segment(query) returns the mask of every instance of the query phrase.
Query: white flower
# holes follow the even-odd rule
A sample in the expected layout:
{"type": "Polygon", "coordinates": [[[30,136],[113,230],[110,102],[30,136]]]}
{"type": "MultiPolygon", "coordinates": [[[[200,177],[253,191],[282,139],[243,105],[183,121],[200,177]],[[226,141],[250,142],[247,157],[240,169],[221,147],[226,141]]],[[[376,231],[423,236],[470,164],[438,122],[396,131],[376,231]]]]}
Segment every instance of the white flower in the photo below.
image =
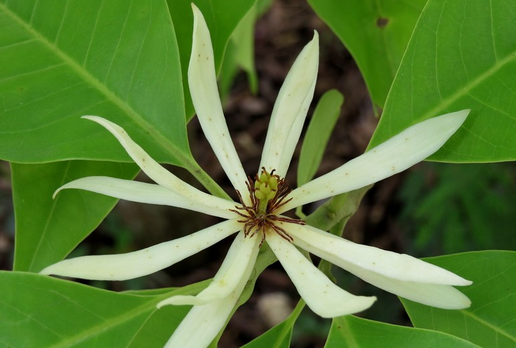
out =
{"type": "Polygon", "coordinates": [[[192,99],[203,130],[223,168],[241,198],[240,204],[207,194],[183,182],[152,159],[121,127],[97,116],[83,116],[103,126],[114,135],[132,158],[157,185],[106,177],[87,177],[71,182],[58,189],[81,189],[131,201],[180,207],[219,217],[227,220],[190,235],[127,254],[81,257],[65,260],[45,268],[41,273],[100,280],[125,280],[147,275],[167,267],[214,244],[232,234],[238,233],[220,269],[209,286],[196,296],[174,296],[160,303],[159,307],[169,304],[189,304],[194,306],[167,343],[167,347],[206,347],[226,323],[252,272],[261,242],[267,241],[308,306],[320,316],[329,318],[363,311],[372,305],[376,298],[353,295],[339,288],[310,262],[295,246],[301,248],[330,262],[385,290],[411,300],[435,307],[450,309],[467,308],[470,300],[452,286],[468,286],[471,282],[443,269],[409,256],[353,243],[280,214],[301,205],[367,186],[404,170],[434,153],[459,129],[470,111],[465,110],[433,118],[414,125],[382,144],[338,168],[288,193],[284,177],[288,168],[313,95],[318,66],[318,33],[302,51],[288,74],[274,107],[260,166],[261,170],[252,182],[248,181],[228,132],[218,93],[210,35],[202,14],[193,5],[194,19],[193,45],[188,73],[192,99]]]}

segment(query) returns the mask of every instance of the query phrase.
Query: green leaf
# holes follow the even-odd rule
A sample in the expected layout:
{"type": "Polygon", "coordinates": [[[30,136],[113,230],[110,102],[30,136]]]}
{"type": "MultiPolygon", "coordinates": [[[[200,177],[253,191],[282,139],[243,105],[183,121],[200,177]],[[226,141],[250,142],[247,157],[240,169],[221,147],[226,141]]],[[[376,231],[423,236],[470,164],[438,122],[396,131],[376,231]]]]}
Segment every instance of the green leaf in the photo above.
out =
{"type": "Polygon", "coordinates": [[[516,160],[516,138],[513,131],[516,127],[516,105],[513,101],[516,89],[516,46],[516,29],[513,18],[516,13],[516,1],[463,0],[459,1],[429,0],[417,24],[386,103],[385,109],[370,145],[377,145],[411,125],[428,118],[458,110],[471,109],[471,113],[461,129],[430,159],[447,162],[473,162],[516,160]]]}
{"type": "Polygon", "coordinates": [[[254,4],[256,0],[241,0],[237,1],[227,0],[167,0],[170,13],[177,35],[182,70],[183,80],[185,84],[184,92],[187,105],[186,110],[187,118],[193,117],[194,112],[189,91],[187,87],[187,72],[191,49],[192,42],[193,16],[190,3],[194,3],[202,12],[210,31],[214,53],[216,72],[220,70],[227,44],[233,32],[241,20],[251,8],[254,4]]]}
{"type": "Polygon", "coordinates": [[[16,230],[14,270],[37,272],[49,265],[65,258],[94,228],[98,226],[118,200],[113,198],[80,190],[65,190],[52,199],[54,192],[65,183],[81,177],[93,175],[102,175],[130,179],[135,176],[138,170],[135,165],[109,162],[65,161],[55,163],[34,165],[12,164],[13,195],[16,218],[16,230]]]}
{"type": "Polygon", "coordinates": [[[159,301],[173,295],[196,293],[202,286],[197,284],[165,294],[153,296],[140,296],[129,294],[109,292],[80,284],[30,273],[8,272],[0,272],[0,292],[2,296],[0,300],[0,343],[8,347],[51,347],[55,348],[66,347],[162,347],[188,311],[189,307],[183,306],[167,306],[159,310],[155,308],[159,301]]]}
{"type": "Polygon", "coordinates": [[[78,118],[86,114],[100,115],[124,127],[139,144],[158,160],[184,166],[192,172],[196,169],[189,151],[186,134],[183,93],[179,55],[174,29],[164,0],[157,0],[129,2],[124,0],[102,1],[46,1],[44,5],[35,0],[23,1],[0,1],[0,73],[0,89],[2,96],[0,103],[0,158],[16,162],[45,162],[70,159],[90,159],[118,161],[129,161],[129,157],[113,137],[95,123],[78,118]]]}
{"type": "Polygon", "coordinates": [[[385,348],[392,347],[415,348],[428,347],[451,348],[474,348],[478,346],[456,337],[444,333],[427,330],[392,325],[351,316],[334,318],[325,348],[376,348],[380,347],[385,348]]]}
{"type": "Polygon", "coordinates": [[[300,314],[305,306],[304,300],[300,300],[297,305],[293,312],[281,323],[275,326],[249,343],[241,347],[244,348],[260,348],[264,347],[273,348],[289,348],[292,336],[293,327],[300,314]]]}
{"type": "Polygon", "coordinates": [[[400,1],[396,0],[358,0],[344,1],[322,0],[309,0],[310,4],[321,19],[325,21],[344,44],[355,60],[364,78],[374,104],[378,108],[383,108],[387,95],[416,22],[427,0],[400,1]]]}
{"type": "Polygon", "coordinates": [[[298,187],[313,179],[320,165],[327,143],[334,128],[344,101],[343,95],[338,90],[329,90],[321,98],[318,103],[308,127],[301,150],[297,175],[298,187]]]}
{"type": "Polygon", "coordinates": [[[465,278],[474,281],[472,286],[458,288],[471,299],[472,304],[470,308],[458,311],[450,311],[433,308],[402,299],[404,305],[413,323],[417,327],[442,331],[468,340],[482,347],[491,348],[516,347],[516,322],[513,317],[516,312],[516,279],[515,274],[516,252],[510,251],[485,251],[466,253],[427,259],[427,261],[454,272],[458,272],[465,278]]]}

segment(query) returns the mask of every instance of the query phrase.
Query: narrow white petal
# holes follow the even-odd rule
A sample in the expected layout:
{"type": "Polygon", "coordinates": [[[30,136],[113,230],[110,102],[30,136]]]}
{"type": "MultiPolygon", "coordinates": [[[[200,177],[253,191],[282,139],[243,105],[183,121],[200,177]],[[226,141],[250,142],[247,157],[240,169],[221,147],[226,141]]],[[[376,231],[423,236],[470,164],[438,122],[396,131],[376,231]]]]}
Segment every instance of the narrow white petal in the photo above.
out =
{"type": "Polygon", "coordinates": [[[228,209],[235,209],[236,203],[210,195],[207,195],[202,203],[197,202],[179,195],[170,190],[158,185],[109,177],[97,176],[92,176],[79,179],[68,183],[59,188],[54,194],[54,198],[62,189],[80,189],[98,193],[117,198],[135,202],[172,206],[191,210],[223,218],[231,219],[239,216],[228,209]]]}
{"type": "Polygon", "coordinates": [[[470,285],[471,282],[449,271],[405,254],[400,254],[369,246],[357,244],[310,226],[304,225],[288,224],[289,233],[294,237],[294,243],[309,252],[345,269],[348,264],[352,264],[358,267],[396,280],[416,282],[428,284],[457,285],[462,286],[470,285]]]}
{"type": "Polygon", "coordinates": [[[272,114],[264,147],[260,165],[260,169],[264,166],[269,173],[274,169],[280,177],[284,177],[288,168],[305,120],[310,103],[311,103],[316,82],[319,60],[319,54],[318,35],[315,31],[313,40],[305,46],[294,63],[287,76],[278,95],[272,114]]]}
{"type": "Polygon", "coordinates": [[[213,340],[224,326],[230,315],[239,297],[233,295],[224,299],[207,304],[193,307],[177,328],[165,346],[165,348],[206,348],[213,340]]]}
{"type": "Polygon", "coordinates": [[[95,122],[101,125],[114,135],[129,155],[142,170],[153,180],[158,184],[184,197],[201,204],[211,201],[211,195],[205,193],[186,183],[164,168],[144,151],[141,147],[132,140],[124,129],[117,125],[101,117],[95,116],[83,116],[81,117],[95,122]]]}
{"type": "Polygon", "coordinates": [[[401,297],[433,307],[445,309],[462,309],[467,308],[472,304],[467,296],[452,286],[448,285],[432,284],[402,281],[386,277],[380,274],[369,271],[352,264],[347,264],[346,267],[340,266],[354,274],[363,280],[377,287],[401,297]]]}
{"type": "Polygon", "coordinates": [[[202,14],[196,6],[192,4],[194,19],[192,50],[189,64],[188,75],[189,86],[192,99],[200,124],[206,137],[213,149],[221,165],[234,187],[248,200],[245,194],[247,191],[245,183],[247,179],[239,158],[229,134],[222,108],[218,91],[212,46],[209,30],[202,14]]]}
{"type": "Polygon", "coordinates": [[[148,275],[170,266],[214,244],[240,229],[242,225],[235,220],[228,220],[187,236],[137,251],[123,254],[85,256],[64,260],[43,269],[40,274],[51,275],[49,274],[76,278],[100,280],[126,280],[148,275]]]}
{"type": "Polygon", "coordinates": [[[226,297],[233,292],[241,280],[244,276],[246,270],[251,262],[254,266],[259,249],[259,244],[262,239],[257,237],[249,238],[245,237],[244,232],[240,232],[235,239],[222,265],[210,285],[196,296],[173,296],[161,302],[160,305],[172,304],[173,305],[202,305],[226,297]]]}
{"type": "Polygon", "coordinates": [[[278,211],[281,213],[301,205],[361,188],[379,181],[405,170],[436,152],[461,126],[465,120],[470,110],[463,110],[423,121],[405,130],[383,143],[336,169],[294,190],[289,196],[293,199],[278,211]]]}
{"type": "MultiPolygon", "coordinates": [[[[254,268],[254,262],[248,262],[245,271],[236,288],[225,298],[211,302],[207,304],[193,307],[175,331],[164,348],[182,348],[186,347],[193,348],[205,348],[210,344],[224,326],[232,312],[254,268]]],[[[158,309],[167,304],[166,299],[157,305],[158,309]]],[[[221,267],[220,272],[224,273],[226,269],[221,267]]]]}
{"type": "Polygon", "coordinates": [[[269,245],[281,263],[302,297],[313,311],[320,316],[326,318],[330,318],[360,312],[370,307],[377,298],[373,297],[355,296],[343,290],[336,285],[329,279],[298,251],[295,246],[275,233],[269,233],[266,238],[269,245]]]}

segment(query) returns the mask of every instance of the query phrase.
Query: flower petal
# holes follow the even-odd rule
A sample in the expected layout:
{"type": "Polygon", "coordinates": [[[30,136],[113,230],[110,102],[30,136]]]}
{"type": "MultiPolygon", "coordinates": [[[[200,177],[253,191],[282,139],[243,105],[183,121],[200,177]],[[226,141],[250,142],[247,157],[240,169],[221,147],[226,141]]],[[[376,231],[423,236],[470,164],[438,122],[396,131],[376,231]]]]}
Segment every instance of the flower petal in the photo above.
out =
{"type": "Polygon", "coordinates": [[[49,274],[76,278],[100,280],[126,280],[148,275],[170,266],[214,244],[240,229],[241,225],[236,219],[223,222],[187,236],[137,251],[123,254],[109,255],[96,255],[79,257],[65,260],[44,268],[39,274],[51,275],[49,274]]]}
{"type": "MultiPolygon", "coordinates": [[[[232,312],[245,287],[254,268],[254,262],[249,262],[242,277],[240,279],[236,288],[225,298],[211,302],[207,304],[193,307],[175,331],[164,348],[181,348],[185,347],[194,348],[205,348],[210,344],[224,326],[232,312]]],[[[167,304],[166,299],[157,305],[158,309],[167,304]]],[[[215,278],[217,278],[219,272],[224,273],[226,270],[221,267],[215,278]]]]}
{"type": "MultiPolygon", "coordinates": [[[[293,282],[302,298],[306,301],[307,305],[318,315],[325,318],[330,318],[360,312],[370,307],[377,298],[373,297],[355,296],[343,290],[336,285],[329,279],[298,251],[290,242],[285,240],[276,233],[269,233],[266,238],[269,245],[283,266],[285,270],[293,282]]],[[[286,231],[290,232],[290,228],[286,231]]]]}
{"type": "Polygon", "coordinates": [[[208,195],[203,203],[197,202],[181,196],[159,185],[140,182],[109,177],[97,176],[93,176],[75,180],[66,184],[61,187],[54,193],[54,198],[62,189],[80,189],[98,193],[117,198],[135,202],[172,206],[191,210],[223,218],[231,219],[239,216],[228,209],[235,209],[236,203],[223,199],[214,196],[208,195]]]}
{"type": "Polygon", "coordinates": [[[269,174],[274,168],[280,177],[284,177],[291,161],[293,153],[297,144],[307,113],[310,103],[311,103],[316,82],[319,60],[319,54],[318,35],[315,31],[313,40],[305,46],[294,63],[287,76],[278,95],[272,114],[265,143],[262,154],[260,168],[265,167],[269,174]]]}
{"type": "Polygon", "coordinates": [[[206,348],[213,340],[224,326],[230,315],[239,297],[233,294],[232,296],[201,306],[194,306],[176,329],[171,337],[166,344],[164,348],[182,348],[186,347],[193,348],[206,348]]]}
{"type": "Polygon", "coordinates": [[[470,110],[462,110],[426,120],[408,128],[392,138],[336,169],[292,191],[289,196],[293,199],[280,209],[277,213],[282,213],[295,207],[339,194],[361,188],[384,179],[400,172],[423,160],[435,152],[459,129],[466,118],[470,110]]]}
{"type": "Polygon", "coordinates": [[[471,282],[449,271],[405,254],[400,254],[369,246],[357,244],[310,226],[291,224],[283,224],[284,228],[288,228],[290,233],[294,238],[294,243],[304,249],[340,267],[347,269],[347,265],[351,264],[363,269],[397,280],[433,284],[466,286],[471,284],[471,282]]]}
{"type": "Polygon", "coordinates": [[[154,181],[158,184],[184,197],[201,204],[211,201],[212,196],[197,189],[181,180],[163,167],[151,157],[137,144],[132,140],[124,129],[117,125],[101,117],[95,116],[83,116],[81,117],[96,122],[104,127],[116,137],[129,155],[142,170],[154,181]]]}
{"type": "Polygon", "coordinates": [[[188,75],[189,86],[192,99],[198,118],[204,133],[220,163],[235,189],[241,193],[248,204],[246,182],[247,178],[237,153],[230,137],[223,112],[218,91],[213,52],[209,30],[202,14],[196,6],[192,4],[194,18],[193,39],[191,56],[189,64],[188,75]]]}
{"type": "Polygon", "coordinates": [[[339,266],[354,274],[363,280],[377,287],[401,297],[433,307],[445,309],[462,309],[470,307],[471,302],[467,296],[452,286],[448,285],[421,283],[396,280],[364,269],[352,264],[347,264],[346,267],[342,264],[339,266]]]}
{"type": "Polygon", "coordinates": [[[220,268],[210,285],[196,296],[173,296],[161,302],[160,305],[170,304],[175,305],[202,305],[226,297],[233,292],[243,277],[246,270],[250,263],[254,266],[259,249],[259,244],[262,239],[257,237],[251,238],[246,238],[243,231],[238,234],[220,268]]]}

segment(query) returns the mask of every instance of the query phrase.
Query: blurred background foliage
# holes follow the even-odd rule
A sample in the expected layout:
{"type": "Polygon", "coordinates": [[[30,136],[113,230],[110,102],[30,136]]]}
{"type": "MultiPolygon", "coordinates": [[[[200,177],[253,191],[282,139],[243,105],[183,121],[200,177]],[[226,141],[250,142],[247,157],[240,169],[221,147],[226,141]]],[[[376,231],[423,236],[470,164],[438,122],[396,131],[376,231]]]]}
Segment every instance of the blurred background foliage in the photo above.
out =
{"type": "Polygon", "coordinates": [[[516,246],[514,231],[516,224],[516,216],[513,211],[516,204],[515,188],[515,163],[469,164],[458,165],[437,163],[423,163],[407,175],[398,193],[400,208],[398,221],[409,242],[407,252],[424,256],[447,254],[473,250],[500,249],[514,250],[516,246]]]}

